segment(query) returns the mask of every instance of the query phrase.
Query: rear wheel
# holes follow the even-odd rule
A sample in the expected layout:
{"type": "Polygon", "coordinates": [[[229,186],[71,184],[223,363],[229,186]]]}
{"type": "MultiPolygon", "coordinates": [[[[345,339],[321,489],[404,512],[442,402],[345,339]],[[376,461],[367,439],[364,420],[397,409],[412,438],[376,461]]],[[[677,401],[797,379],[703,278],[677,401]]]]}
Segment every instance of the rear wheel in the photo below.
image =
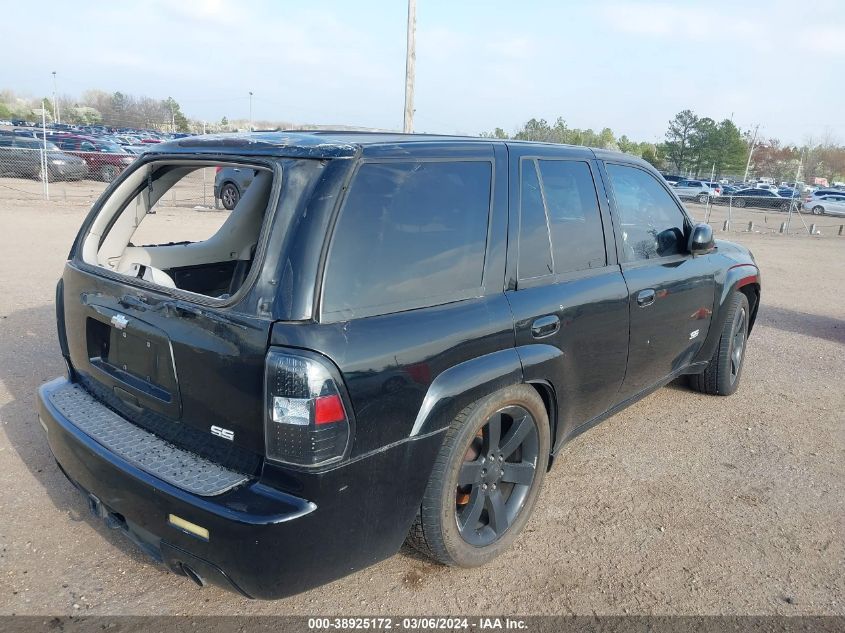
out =
{"type": "Polygon", "coordinates": [[[744,208],[746,205],[746,201],[741,198],[734,200],[734,206],[738,207],[739,208],[744,208]]]}
{"type": "Polygon", "coordinates": [[[821,205],[817,205],[812,208],[812,213],[815,215],[823,215],[824,213],[824,209],[821,205]]]}
{"type": "Polygon", "coordinates": [[[234,209],[238,202],[240,197],[240,192],[234,184],[230,183],[226,183],[220,190],[220,198],[224,208],[230,211],[234,209]]]}
{"type": "Polygon", "coordinates": [[[528,522],[540,490],[548,462],[550,438],[548,417],[542,399],[530,385],[516,385],[502,390],[469,406],[456,417],[448,431],[435,463],[420,509],[408,537],[409,545],[445,565],[471,567],[485,564],[511,545],[528,522]]]}
{"type": "Polygon", "coordinates": [[[749,323],[749,304],[746,296],[740,292],[735,292],[731,299],[719,343],[706,369],[702,373],[690,376],[690,384],[695,390],[712,395],[730,395],[735,392],[739,384],[743,366],[749,323]]]}
{"type": "Polygon", "coordinates": [[[705,204],[708,202],[709,196],[706,194],[703,194],[699,195],[698,200],[700,204],[705,204]]]}
{"type": "Polygon", "coordinates": [[[104,182],[111,183],[117,176],[119,172],[116,166],[110,165],[102,165],[99,170],[99,175],[100,179],[104,182]]]}
{"type": "Polygon", "coordinates": [[[779,208],[783,211],[788,211],[790,206],[789,203],[783,202],[785,203],[781,203],[779,208]]]}

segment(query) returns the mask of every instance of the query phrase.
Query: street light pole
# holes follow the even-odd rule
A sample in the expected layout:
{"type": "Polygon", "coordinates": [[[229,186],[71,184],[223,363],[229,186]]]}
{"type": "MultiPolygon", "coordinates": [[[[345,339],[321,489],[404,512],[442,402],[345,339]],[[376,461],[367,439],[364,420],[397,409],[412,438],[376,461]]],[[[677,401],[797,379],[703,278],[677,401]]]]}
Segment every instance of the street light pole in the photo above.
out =
{"type": "Polygon", "coordinates": [[[53,101],[55,120],[56,123],[60,123],[60,111],[57,94],[56,71],[52,71],[53,81],[53,101]]]}
{"type": "Polygon", "coordinates": [[[252,132],[253,130],[253,106],[252,108],[253,100],[253,93],[251,90],[249,93],[249,131],[252,132]]]}
{"type": "Polygon", "coordinates": [[[408,0],[407,37],[406,60],[405,96],[403,129],[405,133],[413,133],[415,66],[415,40],[416,18],[416,0],[408,0]]]}

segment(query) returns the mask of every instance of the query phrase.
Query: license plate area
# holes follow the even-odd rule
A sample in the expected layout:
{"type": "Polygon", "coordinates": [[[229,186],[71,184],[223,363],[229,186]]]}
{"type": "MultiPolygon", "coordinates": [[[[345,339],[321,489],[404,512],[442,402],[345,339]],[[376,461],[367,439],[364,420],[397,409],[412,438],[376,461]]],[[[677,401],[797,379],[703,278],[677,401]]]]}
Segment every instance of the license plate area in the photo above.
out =
{"type": "Polygon", "coordinates": [[[148,408],[177,419],[180,413],[177,383],[170,342],[164,332],[139,319],[124,316],[106,308],[98,307],[86,320],[86,339],[88,351],[88,358],[94,378],[112,388],[115,395],[134,408],[148,408]],[[112,318],[118,315],[117,326],[112,318]]]}

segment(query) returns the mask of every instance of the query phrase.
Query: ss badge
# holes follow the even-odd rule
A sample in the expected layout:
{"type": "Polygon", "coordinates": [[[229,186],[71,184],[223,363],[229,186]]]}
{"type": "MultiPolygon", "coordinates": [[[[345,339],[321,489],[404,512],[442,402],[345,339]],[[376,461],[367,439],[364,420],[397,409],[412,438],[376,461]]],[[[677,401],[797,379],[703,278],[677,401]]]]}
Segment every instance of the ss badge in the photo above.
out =
{"type": "Polygon", "coordinates": [[[234,441],[234,431],[217,426],[212,425],[210,430],[213,435],[217,436],[230,441],[234,441]]]}

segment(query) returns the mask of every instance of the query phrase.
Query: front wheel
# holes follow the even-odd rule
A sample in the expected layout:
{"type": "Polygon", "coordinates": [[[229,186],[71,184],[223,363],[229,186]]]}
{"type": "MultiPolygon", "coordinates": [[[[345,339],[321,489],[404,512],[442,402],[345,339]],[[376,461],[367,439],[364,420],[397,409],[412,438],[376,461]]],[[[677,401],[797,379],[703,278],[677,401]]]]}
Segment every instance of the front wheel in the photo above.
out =
{"type": "Polygon", "coordinates": [[[735,292],[730,301],[720,340],[707,367],[702,373],[690,376],[690,385],[695,390],[712,395],[732,395],[738,387],[744,362],[744,358],[750,320],[748,298],[741,292],[735,292]]]}
{"type": "Polygon", "coordinates": [[[823,207],[819,205],[816,206],[812,208],[812,213],[815,215],[823,215],[824,211],[823,207]]]}
{"type": "Polygon", "coordinates": [[[700,204],[705,204],[708,202],[709,196],[706,194],[703,194],[699,195],[698,200],[700,204]]]}
{"type": "Polygon", "coordinates": [[[479,566],[491,560],[511,545],[528,522],[540,490],[548,462],[550,442],[549,421],[543,401],[530,385],[515,385],[504,389],[467,407],[452,422],[438,455],[417,516],[408,537],[408,543],[422,553],[446,565],[468,567],[479,566]]]}
{"type": "Polygon", "coordinates": [[[746,201],[740,198],[734,201],[734,206],[740,208],[744,208],[746,205],[746,201]]]}

